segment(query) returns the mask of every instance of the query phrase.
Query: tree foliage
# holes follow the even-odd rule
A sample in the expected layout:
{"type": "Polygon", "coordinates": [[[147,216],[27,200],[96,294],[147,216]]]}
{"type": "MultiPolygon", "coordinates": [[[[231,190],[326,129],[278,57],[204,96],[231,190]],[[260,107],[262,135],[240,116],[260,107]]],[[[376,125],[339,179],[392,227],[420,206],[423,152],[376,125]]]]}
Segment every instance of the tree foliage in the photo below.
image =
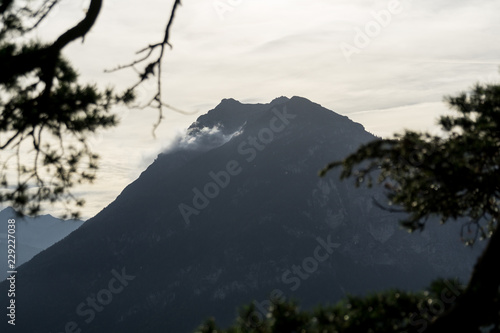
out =
{"type": "Polygon", "coordinates": [[[342,167],[341,178],[354,177],[357,187],[362,183],[372,186],[374,175],[379,183],[383,183],[387,191],[388,204],[400,206],[411,215],[402,224],[412,230],[424,229],[426,220],[431,216],[440,216],[442,223],[464,217],[470,220],[463,228],[474,231],[473,237],[465,241],[472,242],[479,236],[485,238],[490,236],[496,225],[499,212],[500,194],[500,85],[475,85],[470,93],[462,93],[455,97],[447,97],[446,102],[459,113],[455,116],[444,116],[438,121],[445,135],[440,136],[408,131],[391,139],[373,141],[363,146],[356,152],[342,161],[331,163],[321,173],[322,175],[332,168],[342,167]]]}
{"type": "Polygon", "coordinates": [[[311,311],[301,310],[295,302],[275,302],[269,310],[269,314],[260,320],[256,319],[254,306],[249,306],[242,309],[235,323],[231,327],[224,329],[219,328],[214,319],[209,319],[197,329],[196,333],[278,333],[286,332],[324,333],[358,333],[415,332],[426,329],[432,320],[446,311],[452,306],[453,302],[464,290],[456,280],[436,280],[427,290],[420,292],[410,292],[398,290],[392,290],[370,294],[365,297],[355,296],[348,296],[333,306],[319,306],[311,311]]]}
{"type": "Polygon", "coordinates": [[[0,0],[0,194],[0,203],[10,205],[22,213],[37,214],[45,203],[63,202],[73,217],[77,217],[84,200],[75,197],[71,191],[75,184],[94,181],[96,175],[98,156],[88,144],[88,138],[91,133],[117,125],[117,116],[112,112],[113,107],[119,104],[129,105],[134,99],[134,88],[154,75],[157,68],[158,94],[146,105],[157,107],[160,113],[159,122],[162,118],[162,107],[169,106],[161,100],[161,63],[165,47],[168,43],[169,32],[179,0],[175,1],[167,26],[164,39],[145,48],[146,55],[126,66],[119,68],[133,68],[139,73],[139,81],[123,92],[117,93],[111,88],[103,89],[94,84],[79,83],[77,71],[61,53],[66,46],[79,38],[83,39],[96,22],[102,6],[102,0],[91,0],[84,17],[52,42],[44,42],[34,39],[30,35],[60,2],[60,0],[0,0]],[[160,54],[152,61],[148,60],[156,49],[160,49],[160,54]],[[140,70],[135,67],[142,64],[144,68],[140,70]]]}

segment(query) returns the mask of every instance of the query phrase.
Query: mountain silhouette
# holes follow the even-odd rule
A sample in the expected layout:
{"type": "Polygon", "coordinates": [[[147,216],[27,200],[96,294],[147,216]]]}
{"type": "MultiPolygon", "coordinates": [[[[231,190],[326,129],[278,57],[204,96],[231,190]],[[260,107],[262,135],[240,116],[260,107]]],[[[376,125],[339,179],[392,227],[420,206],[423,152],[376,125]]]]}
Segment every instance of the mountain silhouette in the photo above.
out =
{"type": "MultiPolygon", "coordinates": [[[[361,125],[301,97],[280,97],[267,104],[243,104],[233,99],[225,99],[215,108],[197,119],[169,150],[159,155],[155,161],[108,206],[63,240],[39,254],[18,269],[16,280],[16,331],[21,332],[130,332],[191,332],[207,317],[214,316],[221,325],[229,325],[235,317],[239,306],[255,301],[255,325],[264,314],[271,298],[297,299],[305,309],[320,303],[334,303],[347,293],[361,295],[371,291],[393,288],[420,289],[437,277],[459,277],[465,282],[479,251],[465,248],[460,241],[458,225],[430,226],[425,232],[410,235],[399,227],[398,222],[404,215],[384,211],[372,203],[374,198],[383,201],[383,188],[356,188],[351,181],[340,182],[336,170],[323,179],[318,177],[317,172],[329,162],[341,159],[361,145],[376,138],[361,125]]],[[[7,305],[8,282],[0,284],[2,304],[7,305]]]]}
{"type": "MultiPolygon", "coordinates": [[[[26,216],[20,217],[12,207],[8,207],[0,211],[0,253],[8,254],[8,223],[9,219],[16,219],[15,237],[16,239],[16,265],[19,266],[26,262],[39,253],[62,239],[82,225],[84,221],[76,220],[62,220],[47,214],[35,217],[26,216]]],[[[4,260],[1,267],[2,269],[0,276],[0,280],[4,280],[8,275],[8,261],[4,260]]]]}

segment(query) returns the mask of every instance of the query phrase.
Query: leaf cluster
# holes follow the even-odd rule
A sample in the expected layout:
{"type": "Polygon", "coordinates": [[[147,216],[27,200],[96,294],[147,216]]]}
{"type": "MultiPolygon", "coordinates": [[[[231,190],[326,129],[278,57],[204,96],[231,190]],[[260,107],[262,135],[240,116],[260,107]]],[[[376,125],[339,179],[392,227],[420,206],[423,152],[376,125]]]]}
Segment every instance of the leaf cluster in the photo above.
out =
{"type": "Polygon", "coordinates": [[[469,218],[469,223],[464,225],[462,235],[465,241],[471,243],[479,237],[489,237],[498,222],[495,218],[499,214],[500,189],[500,85],[491,84],[483,85],[478,84],[469,91],[462,93],[455,97],[445,97],[446,101],[457,115],[440,117],[439,123],[444,134],[440,136],[411,131],[406,132],[389,139],[382,139],[367,143],[342,161],[333,162],[320,172],[321,176],[333,168],[342,167],[341,178],[353,177],[357,186],[364,184],[371,187],[374,181],[384,184],[389,205],[396,205],[401,207],[411,215],[401,223],[411,231],[423,229],[428,218],[435,215],[441,218],[442,223],[463,217],[469,218]],[[471,235],[468,239],[463,236],[466,232],[471,235]]]}
{"type": "Polygon", "coordinates": [[[243,308],[234,325],[226,329],[219,328],[213,318],[208,320],[197,329],[196,333],[279,333],[283,332],[310,333],[351,333],[365,332],[369,333],[402,332],[416,332],[427,326],[430,322],[450,308],[457,297],[454,293],[461,294],[464,290],[456,280],[436,280],[427,290],[420,292],[409,292],[397,290],[392,290],[370,294],[365,297],[349,296],[332,306],[320,306],[311,311],[301,311],[296,302],[286,301],[274,303],[266,316],[257,315],[255,306],[251,305],[243,308]]]}

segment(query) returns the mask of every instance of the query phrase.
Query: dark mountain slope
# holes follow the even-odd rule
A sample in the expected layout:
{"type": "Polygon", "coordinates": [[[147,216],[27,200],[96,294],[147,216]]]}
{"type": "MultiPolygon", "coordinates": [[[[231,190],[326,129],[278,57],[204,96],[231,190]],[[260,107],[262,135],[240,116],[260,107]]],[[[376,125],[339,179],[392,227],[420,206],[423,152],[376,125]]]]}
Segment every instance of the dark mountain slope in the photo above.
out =
{"type": "Polygon", "coordinates": [[[394,287],[421,288],[436,276],[467,277],[475,256],[459,242],[457,229],[444,233],[442,228],[433,228],[420,235],[409,235],[398,228],[399,216],[379,209],[372,204],[372,197],[382,198],[382,189],[355,189],[350,182],[339,182],[335,172],[324,179],[319,179],[316,172],[329,161],[342,158],[363,143],[375,139],[362,126],[303,98],[278,98],[270,104],[245,105],[229,98],[191,125],[188,138],[169,153],[159,155],[156,161],[110,205],[67,238],[37,256],[19,270],[17,277],[17,329],[26,332],[63,332],[66,326],[91,332],[190,332],[207,316],[217,316],[218,322],[228,324],[234,318],[237,306],[255,300],[264,305],[273,290],[297,299],[306,307],[322,302],[335,302],[347,292],[357,294],[394,287]]]}

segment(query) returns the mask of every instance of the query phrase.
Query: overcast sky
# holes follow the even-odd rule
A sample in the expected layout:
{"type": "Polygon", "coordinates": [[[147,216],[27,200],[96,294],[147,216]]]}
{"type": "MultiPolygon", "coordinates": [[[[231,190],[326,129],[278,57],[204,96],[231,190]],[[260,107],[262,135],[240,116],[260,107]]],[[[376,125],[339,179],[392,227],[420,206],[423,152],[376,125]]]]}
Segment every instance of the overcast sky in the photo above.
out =
{"type": "MultiPolygon", "coordinates": [[[[156,110],[117,110],[123,120],[120,126],[92,139],[95,148],[102,156],[99,178],[94,185],[77,189],[87,200],[84,217],[89,218],[113,201],[125,186],[134,180],[170,142],[200,115],[215,107],[221,99],[231,97],[243,102],[266,103],[279,96],[302,96],[363,124],[368,131],[380,136],[386,136],[406,128],[435,131],[435,118],[449,109],[442,102],[443,97],[469,88],[476,81],[499,81],[498,67],[500,63],[500,1],[485,0],[246,0],[184,0],[176,15],[171,37],[173,49],[165,55],[162,75],[166,102],[188,112],[199,112],[191,117],[170,111],[158,130],[155,140],[150,131],[157,118],[156,110]]],[[[137,75],[132,71],[105,74],[104,70],[134,60],[136,50],[161,40],[173,1],[157,0],[105,0],[104,8],[95,26],[82,43],[78,41],[68,47],[64,53],[79,69],[82,80],[124,89],[135,81],[137,75]]],[[[51,40],[82,17],[88,1],[65,0],[38,33],[40,39],[51,40]]],[[[153,93],[154,83],[147,83],[140,90],[140,100],[144,100],[153,93]]]]}

